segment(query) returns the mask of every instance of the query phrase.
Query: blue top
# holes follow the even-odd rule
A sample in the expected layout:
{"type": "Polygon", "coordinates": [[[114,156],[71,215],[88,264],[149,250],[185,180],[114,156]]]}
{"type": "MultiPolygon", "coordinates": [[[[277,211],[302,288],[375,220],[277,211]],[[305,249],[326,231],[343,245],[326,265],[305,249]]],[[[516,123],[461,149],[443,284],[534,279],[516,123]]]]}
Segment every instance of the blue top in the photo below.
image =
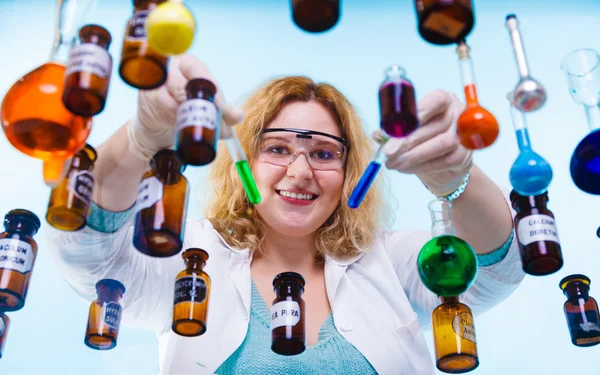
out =
{"type": "Polygon", "coordinates": [[[321,374],[368,375],[377,373],[371,365],[361,353],[337,331],[331,312],[320,329],[318,341],[315,345],[306,348],[304,352],[295,356],[284,356],[277,354],[271,350],[271,331],[270,326],[271,312],[259,293],[253,281],[252,284],[251,310],[248,331],[243,342],[237,350],[216,370],[216,374],[238,375],[282,375],[321,374]]]}

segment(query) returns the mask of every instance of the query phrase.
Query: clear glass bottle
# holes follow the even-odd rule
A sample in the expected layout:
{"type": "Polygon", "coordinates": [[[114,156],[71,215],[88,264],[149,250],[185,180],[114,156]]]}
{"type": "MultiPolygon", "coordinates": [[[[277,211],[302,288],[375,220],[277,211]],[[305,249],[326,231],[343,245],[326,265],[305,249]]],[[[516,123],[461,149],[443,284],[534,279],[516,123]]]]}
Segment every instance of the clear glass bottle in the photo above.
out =
{"type": "Polygon", "coordinates": [[[94,184],[94,179],[91,173],[97,156],[95,149],[87,143],[83,150],[76,154],[72,160],[70,169],[66,177],[57,188],[51,190],[46,217],[47,222],[52,226],[58,229],[66,231],[76,231],[85,227],[90,208],[91,200],[94,184]]]}
{"type": "Polygon", "coordinates": [[[572,342],[575,346],[585,347],[600,344],[600,317],[597,303],[595,299],[589,296],[590,280],[587,276],[579,274],[574,274],[566,277],[561,280],[559,286],[567,298],[567,300],[564,304],[564,312],[567,320],[572,342]]]}
{"type": "Polygon", "coordinates": [[[125,286],[117,280],[111,279],[104,279],[97,282],[96,287],[98,298],[90,306],[87,329],[84,341],[85,345],[93,349],[100,350],[109,350],[113,348],[117,345],[117,341],[121,318],[122,308],[119,303],[125,292],[125,286]]]}
{"type": "Polygon", "coordinates": [[[407,136],[417,129],[419,125],[416,100],[414,87],[411,81],[406,77],[404,69],[396,65],[388,68],[385,73],[385,79],[379,86],[380,127],[388,136],[398,138],[407,136]]]}
{"type": "Polygon", "coordinates": [[[86,25],[79,31],[80,44],[75,46],[71,49],[68,63],[65,74],[65,86],[62,101],[66,108],[76,115],[90,117],[101,113],[104,109],[108,92],[113,62],[108,50],[112,40],[109,32],[104,27],[97,25],[86,25]]]}
{"type": "Polygon", "coordinates": [[[151,169],[143,175],[138,194],[134,229],[133,244],[141,252],[152,257],[167,257],[175,255],[181,250],[183,242],[189,187],[188,181],[182,174],[186,166],[180,161],[174,150],[164,149],[155,154],[150,163],[151,169]]]}
{"type": "Polygon", "coordinates": [[[182,336],[190,337],[202,335],[207,330],[207,315],[211,284],[211,279],[203,270],[209,255],[205,250],[197,248],[190,248],[181,253],[186,265],[186,269],[180,272],[177,276],[175,283],[175,291],[172,330],[176,333],[182,336]]]}
{"type": "Polygon", "coordinates": [[[303,277],[299,274],[294,272],[286,272],[278,274],[274,279],[273,284],[274,290],[276,297],[273,301],[271,309],[272,351],[281,355],[296,355],[302,353],[305,349],[305,303],[301,296],[304,291],[305,282],[303,277]]]}
{"type": "Polygon", "coordinates": [[[8,337],[8,332],[10,325],[10,320],[8,316],[3,313],[0,312],[0,360],[3,356],[4,348],[6,343],[7,335],[8,337]]]}
{"type": "Polygon", "coordinates": [[[5,215],[4,222],[5,231],[0,234],[0,311],[18,311],[24,306],[38,249],[37,244],[33,237],[39,229],[41,224],[39,219],[33,212],[22,209],[15,209],[10,211],[5,215]]]}

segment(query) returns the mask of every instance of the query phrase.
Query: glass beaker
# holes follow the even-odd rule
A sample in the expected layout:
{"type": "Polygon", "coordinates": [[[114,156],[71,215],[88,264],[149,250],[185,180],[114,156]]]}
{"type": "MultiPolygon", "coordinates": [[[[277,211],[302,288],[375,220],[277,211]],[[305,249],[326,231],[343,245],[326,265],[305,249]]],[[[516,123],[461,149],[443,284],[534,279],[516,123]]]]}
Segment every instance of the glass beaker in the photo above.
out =
{"type": "Polygon", "coordinates": [[[561,62],[561,67],[567,77],[567,81],[571,96],[576,103],[584,106],[587,118],[590,133],[579,142],[572,155],[570,165],[570,171],[573,182],[581,190],[590,194],[600,195],[600,131],[600,85],[600,57],[597,51],[590,49],[578,49],[568,54],[561,62]]]}
{"type": "Polygon", "coordinates": [[[44,162],[44,180],[47,185],[54,188],[60,184],[69,165],[68,160],[84,147],[91,128],[91,118],[76,116],[64,106],[62,99],[65,82],[65,73],[71,47],[87,13],[97,0],[57,0],[57,20],[55,30],[54,43],[49,61],[25,75],[13,84],[4,97],[1,107],[2,128],[10,144],[21,152],[44,162]]]}

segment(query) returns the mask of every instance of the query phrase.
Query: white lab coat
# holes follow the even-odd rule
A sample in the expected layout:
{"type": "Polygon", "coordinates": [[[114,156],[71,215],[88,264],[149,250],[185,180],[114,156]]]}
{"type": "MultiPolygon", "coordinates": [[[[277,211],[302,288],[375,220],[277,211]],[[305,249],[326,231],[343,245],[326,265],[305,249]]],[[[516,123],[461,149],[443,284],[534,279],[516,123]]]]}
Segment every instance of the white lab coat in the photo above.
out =
{"type": "MultiPolygon", "coordinates": [[[[156,332],[159,340],[159,362],[162,375],[212,374],[243,342],[248,328],[251,297],[251,280],[250,265],[252,258],[248,249],[238,250],[227,245],[208,220],[188,219],[186,223],[184,248],[199,247],[206,250],[210,256],[205,269],[212,279],[206,333],[196,338],[181,337],[171,330],[175,277],[185,266],[180,255],[162,259],[147,257],[132,246],[133,223],[131,219],[115,233],[102,233],[86,227],[80,231],[68,233],[49,229],[51,253],[65,279],[81,297],[90,302],[96,299],[95,283],[102,278],[119,279],[127,289],[121,302],[124,309],[123,324],[156,332]]],[[[422,328],[430,323],[432,310],[440,303],[437,297],[423,286],[418,275],[416,260],[419,250],[432,237],[428,231],[405,231],[379,232],[372,248],[362,255],[343,260],[326,257],[325,266],[326,289],[335,324],[339,332],[363,354],[379,374],[425,375],[434,374],[434,364],[427,347],[422,328]]],[[[517,245],[514,239],[508,254],[501,262],[485,267],[479,267],[478,276],[472,286],[461,298],[476,315],[500,302],[513,292],[524,277],[517,245]]]]}

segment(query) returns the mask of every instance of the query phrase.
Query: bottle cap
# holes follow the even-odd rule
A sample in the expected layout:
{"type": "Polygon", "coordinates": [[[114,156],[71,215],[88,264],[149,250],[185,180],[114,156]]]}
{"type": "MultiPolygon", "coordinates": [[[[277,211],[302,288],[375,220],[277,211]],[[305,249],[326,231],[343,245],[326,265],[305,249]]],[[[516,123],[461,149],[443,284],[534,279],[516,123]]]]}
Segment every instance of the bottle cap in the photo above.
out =
{"type": "Polygon", "coordinates": [[[298,284],[303,288],[305,285],[305,281],[303,277],[299,274],[294,272],[284,272],[275,276],[274,280],[273,281],[273,286],[275,287],[279,284],[288,281],[294,282],[298,284]]]}
{"type": "Polygon", "coordinates": [[[124,294],[126,289],[125,290],[125,286],[122,283],[117,280],[111,279],[102,279],[96,283],[96,289],[98,290],[99,287],[105,287],[111,289],[121,289],[121,294],[124,294]]]}
{"type": "Polygon", "coordinates": [[[590,285],[591,284],[591,280],[586,276],[581,274],[575,274],[564,277],[561,281],[560,280],[559,286],[561,290],[564,290],[568,284],[575,282],[582,283],[586,285],[590,285]]]}
{"type": "Polygon", "coordinates": [[[4,219],[4,223],[5,227],[9,222],[16,220],[22,220],[27,221],[34,225],[36,233],[40,229],[41,223],[38,217],[32,212],[28,210],[24,209],[13,209],[6,214],[4,219]]]}

